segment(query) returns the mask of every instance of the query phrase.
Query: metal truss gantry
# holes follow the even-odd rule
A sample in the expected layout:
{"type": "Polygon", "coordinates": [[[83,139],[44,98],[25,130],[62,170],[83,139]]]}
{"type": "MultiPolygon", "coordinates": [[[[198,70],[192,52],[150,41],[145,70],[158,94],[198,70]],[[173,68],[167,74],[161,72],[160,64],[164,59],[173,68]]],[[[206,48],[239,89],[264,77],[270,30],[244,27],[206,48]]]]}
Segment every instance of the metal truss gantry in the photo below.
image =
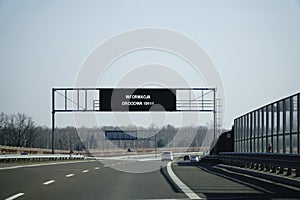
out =
{"type": "MultiPolygon", "coordinates": [[[[101,99],[104,99],[101,95],[103,90],[107,90],[108,88],[52,88],[52,152],[54,155],[54,143],[55,121],[55,113],[76,112],[118,112],[120,111],[108,110],[103,110],[101,107],[101,99]]],[[[216,88],[167,88],[174,93],[175,101],[174,110],[163,111],[166,112],[213,112],[213,124],[214,140],[216,137],[216,120],[217,109],[216,94],[216,88]]],[[[166,88],[140,88],[144,91],[162,90],[166,90],[166,88]]],[[[109,88],[113,90],[125,90],[134,91],[140,89],[126,88],[109,88]]],[[[147,110],[149,111],[142,110],[142,112],[149,112],[162,111],[160,110],[147,110]]],[[[138,111],[124,110],[124,112],[136,112],[138,111]]],[[[164,98],[164,94],[162,96],[158,98],[164,98]]]]}

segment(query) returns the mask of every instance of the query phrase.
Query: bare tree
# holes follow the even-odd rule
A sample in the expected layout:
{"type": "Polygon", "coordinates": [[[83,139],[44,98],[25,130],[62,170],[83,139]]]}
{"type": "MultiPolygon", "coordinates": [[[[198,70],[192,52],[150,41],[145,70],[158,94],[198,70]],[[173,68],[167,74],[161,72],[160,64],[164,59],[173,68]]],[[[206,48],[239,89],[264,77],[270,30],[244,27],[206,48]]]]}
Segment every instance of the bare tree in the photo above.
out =
{"type": "Polygon", "coordinates": [[[1,129],[1,143],[5,145],[25,147],[31,147],[33,142],[37,136],[36,126],[31,117],[21,113],[8,115],[1,113],[0,117],[1,129]]]}
{"type": "Polygon", "coordinates": [[[3,113],[0,113],[0,142],[1,142],[0,144],[5,145],[6,145],[6,140],[7,136],[6,138],[7,133],[6,128],[7,130],[8,116],[3,113]]]}

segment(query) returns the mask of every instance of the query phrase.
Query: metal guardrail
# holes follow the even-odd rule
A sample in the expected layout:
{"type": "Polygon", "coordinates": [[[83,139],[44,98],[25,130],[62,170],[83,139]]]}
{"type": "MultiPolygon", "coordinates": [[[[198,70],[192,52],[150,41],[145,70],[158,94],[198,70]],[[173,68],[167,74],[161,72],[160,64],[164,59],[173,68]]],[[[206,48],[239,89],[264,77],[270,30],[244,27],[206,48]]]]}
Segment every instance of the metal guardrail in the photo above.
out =
{"type": "Polygon", "coordinates": [[[83,155],[62,154],[46,155],[48,154],[26,155],[21,155],[10,154],[6,155],[0,155],[0,162],[5,162],[24,161],[38,161],[63,160],[72,160],[87,159],[87,157],[83,155]]]}
{"type": "MultiPolygon", "coordinates": [[[[3,154],[8,154],[6,155],[13,154],[20,154],[24,152],[31,154],[29,155],[36,154],[52,154],[52,150],[50,149],[41,148],[23,147],[8,146],[0,145],[0,155],[3,154]]],[[[56,154],[69,154],[70,150],[57,150],[57,149],[55,150],[56,154]]],[[[87,152],[87,150],[83,149],[85,150],[79,151],[73,151],[74,154],[86,154],[87,152]]]]}
{"type": "MultiPolygon", "coordinates": [[[[149,160],[161,160],[161,153],[157,154],[151,153],[153,154],[139,154],[141,155],[133,154],[128,154],[127,152],[127,155],[119,156],[101,157],[95,157],[95,159],[104,160],[123,160],[121,159],[128,160],[126,159],[135,160],[144,160],[142,161],[149,160]]],[[[173,155],[174,159],[182,157],[185,155],[201,155],[204,153],[200,152],[187,152],[189,153],[183,152],[185,153],[173,153],[173,155]]]]}
{"type": "MultiPolygon", "coordinates": [[[[142,148],[138,147],[140,148],[131,148],[131,155],[135,155],[154,154],[156,150],[156,152],[159,156],[162,152],[167,151],[171,151],[174,153],[181,153],[186,154],[194,152],[204,152],[208,150],[210,148],[208,147],[170,147],[156,148],[158,149],[152,148],[142,148]]],[[[128,154],[128,149],[126,148],[123,149],[119,148],[114,148],[110,149],[106,148],[107,149],[89,149],[90,156],[91,155],[95,157],[104,157],[127,156],[128,154]]]]}
{"type": "Polygon", "coordinates": [[[295,171],[295,176],[300,177],[300,154],[287,154],[265,153],[220,153],[217,155],[212,155],[204,157],[202,160],[210,162],[214,164],[223,164],[241,167],[249,168],[264,171],[270,171],[271,173],[275,173],[282,174],[285,172],[287,173],[284,175],[291,175],[295,171]]]}

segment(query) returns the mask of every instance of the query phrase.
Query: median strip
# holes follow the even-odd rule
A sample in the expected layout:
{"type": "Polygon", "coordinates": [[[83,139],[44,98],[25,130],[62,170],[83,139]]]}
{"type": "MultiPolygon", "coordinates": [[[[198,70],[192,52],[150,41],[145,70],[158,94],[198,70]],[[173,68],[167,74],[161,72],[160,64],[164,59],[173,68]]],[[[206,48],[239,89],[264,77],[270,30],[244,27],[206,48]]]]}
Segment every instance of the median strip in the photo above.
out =
{"type": "Polygon", "coordinates": [[[43,185],[47,185],[51,184],[55,182],[55,180],[50,180],[48,181],[43,183],[43,185]]]}
{"type": "Polygon", "coordinates": [[[18,198],[26,194],[24,193],[20,193],[16,194],[12,196],[5,199],[6,200],[13,200],[18,198]]]}
{"type": "Polygon", "coordinates": [[[167,171],[169,175],[172,180],[185,194],[187,196],[191,199],[201,199],[197,194],[193,192],[190,188],[181,181],[174,173],[171,166],[172,162],[169,162],[167,165],[167,171]]]}

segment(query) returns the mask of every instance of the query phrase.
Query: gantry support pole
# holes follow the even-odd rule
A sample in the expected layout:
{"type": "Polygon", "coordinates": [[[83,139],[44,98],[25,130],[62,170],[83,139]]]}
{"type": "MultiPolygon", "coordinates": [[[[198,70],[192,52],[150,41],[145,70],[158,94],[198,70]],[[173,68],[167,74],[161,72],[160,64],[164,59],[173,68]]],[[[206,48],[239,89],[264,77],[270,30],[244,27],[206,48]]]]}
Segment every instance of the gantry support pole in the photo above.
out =
{"type": "Polygon", "coordinates": [[[55,93],[55,89],[53,87],[52,90],[52,154],[55,154],[54,145],[54,141],[55,125],[55,95],[54,97],[55,93]]]}
{"type": "Polygon", "coordinates": [[[214,126],[213,124],[214,128],[213,126],[214,138],[214,142],[216,138],[216,88],[214,88],[213,93],[213,99],[214,103],[213,107],[214,105],[213,114],[213,122],[214,126]]]}

